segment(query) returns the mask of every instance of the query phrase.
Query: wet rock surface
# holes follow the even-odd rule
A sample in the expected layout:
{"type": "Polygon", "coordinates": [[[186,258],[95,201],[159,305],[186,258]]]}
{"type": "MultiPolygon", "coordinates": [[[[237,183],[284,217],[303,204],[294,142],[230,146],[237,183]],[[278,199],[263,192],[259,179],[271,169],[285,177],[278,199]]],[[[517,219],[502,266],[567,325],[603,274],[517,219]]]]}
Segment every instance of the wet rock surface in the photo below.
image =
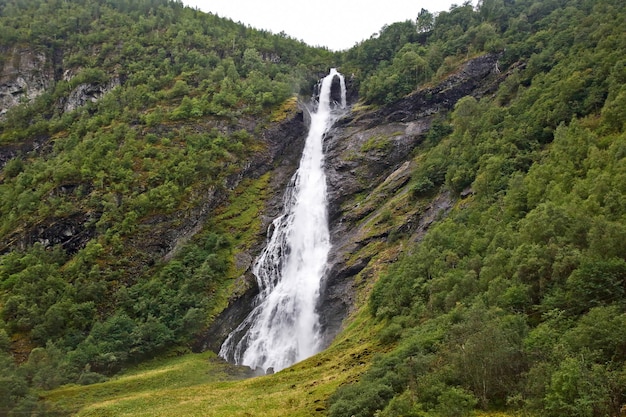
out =
{"type": "MultiPolygon", "coordinates": [[[[434,87],[418,91],[401,100],[379,109],[369,111],[349,112],[337,122],[325,139],[325,169],[327,174],[330,232],[333,246],[330,257],[328,274],[322,285],[318,311],[325,344],[329,344],[341,329],[344,319],[354,309],[359,283],[355,283],[355,277],[367,268],[372,255],[352,256],[373,240],[387,241],[388,233],[371,236],[363,225],[365,219],[372,216],[376,206],[369,207],[358,202],[380,192],[376,198],[380,200],[399,192],[409,182],[414,166],[412,161],[414,149],[424,138],[437,114],[450,110],[459,99],[467,95],[479,97],[492,93],[504,78],[497,70],[498,55],[489,54],[469,61],[459,70],[434,87]]],[[[227,336],[247,315],[252,308],[257,289],[254,277],[249,270],[239,280],[241,289],[204,335],[197,341],[196,350],[210,349],[217,352],[227,336]]],[[[290,168],[274,172],[274,194],[267,206],[263,219],[265,226],[281,212],[284,187],[297,167],[303,143],[306,132],[291,131],[295,136],[275,137],[274,146],[287,146],[299,132],[299,145],[280,151],[282,164],[290,168]]],[[[396,230],[418,241],[434,221],[447,213],[453,205],[453,197],[447,192],[433,197],[431,204],[418,215],[408,216],[405,224],[398,226],[396,230]]],[[[348,76],[345,81],[348,88],[348,104],[356,102],[357,98],[352,79],[348,76]]],[[[249,254],[251,259],[259,253],[265,241],[263,236],[255,253],[249,254]]],[[[333,85],[336,90],[340,80],[336,78],[333,85]]],[[[305,112],[301,128],[307,125],[305,112]]]]}
{"type": "MultiPolygon", "coordinates": [[[[498,54],[488,54],[469,61],[456,72],[434,87],[420,90],[394,103],[379,109],[349,114],[338,122],[326,141],[326,168],[328,183],[330,231],[333,247],[329,261],[329,272],[323,285],[318,310],[327,345],[341,329],[343,320],[353,308],[359,283],[355,283],[355,277],[369,265],[371,256],[366,254],[355,259],[354,255],[368,242],[363,240],[364,233],[363,222],[375,209],[375,205],[367,209],[360,201],[371,197],[373,192],[382,193],[390,197],[399,191],[411,179],[413,150],[424,138],[437,114],[451,110],[459,99],[468,95],[478,98],[494,92],[499,84],[506,76],[497,69],[498,54]]],[[[418,215],[408,216],[405,223],[394,230],[408,236],[414,241],[419,241],[435,219],[441,218],[451,209],[454,197],[446,192],[434,196],[431,204],[418,215]]],[[[389,236],[382,234],[367,239],[387,240],[389,236]]]]}

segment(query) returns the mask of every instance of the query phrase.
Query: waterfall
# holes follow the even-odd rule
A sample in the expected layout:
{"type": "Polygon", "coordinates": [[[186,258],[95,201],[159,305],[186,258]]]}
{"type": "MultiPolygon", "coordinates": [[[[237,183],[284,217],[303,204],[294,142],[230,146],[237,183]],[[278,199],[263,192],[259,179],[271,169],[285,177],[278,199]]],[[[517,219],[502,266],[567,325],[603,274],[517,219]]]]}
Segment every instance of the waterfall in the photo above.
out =
{"type": "Polygon", "coordinates": [[[250,314],[228,337],[221,347],[219,355],[229,361],[265,371],[271,368],[278,371],[319,352],[321,338],[316,307],[322,279],[325,273],[330,244],[327,214],[326,179],[324,168],[323,139],[342,109],[346,108],[346,99],[344,77],[332,68],[329,74],[321,81],[319,101],[311,114],[311,123],[298,170],[293,176],[284,196],[284,212],[272,222],[272,232],[267,244],[255,263],[252,270],[257,280],[260,290],[250,314]],[[340,79],[341,101],[337,103],[331,99],[331,87],[336,76],[340,79]]]}

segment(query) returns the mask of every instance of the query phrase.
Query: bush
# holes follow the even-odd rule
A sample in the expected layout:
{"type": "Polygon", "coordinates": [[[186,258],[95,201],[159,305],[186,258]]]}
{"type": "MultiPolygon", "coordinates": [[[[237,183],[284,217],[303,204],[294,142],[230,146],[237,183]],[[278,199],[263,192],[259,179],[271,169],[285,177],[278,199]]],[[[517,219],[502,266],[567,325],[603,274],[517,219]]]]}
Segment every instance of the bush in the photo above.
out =
{"type": "Polygon", "coordinates": [[[24,170],[24,164],[21,158],[13,158],[8,161],[5,166],[4,171],[7,178],[11,178],[15,177],[24,170]]]}
{"type": "Polygon", "coordinates": [[[418,417],[423,415],[422,411],[422,407],[414,402],[412,392],[409,390],[406,391],[392,399],[384,410],[376,415],[378,417],[418,417]]]}
{"type": "Polygon", "coordinates": [[[425,195],[434,189],[435,185],[433,183],[429,178],[426,177],[416,178],[410,189],[412,199],[416,199],[425,195]]]}
{"type": "MultiPolygon", "coordinates": [[[[544,400],[545,414],[548,417],[568,416],[573,417],[598,417],[619,414],[619,404],[623,403],[625,391],[623,387],[617,392],[613,391],[612,381],[615,377],[603,366],[589,363],[582,357],[575,358],[569,357],[564,360],[552,375],[544,400]]],[[[624,383],[623,376],[619,382],[624,383]]]]}
{"type": "Polygon", "coordinates": [[[459,387],[451,387],[441,393],[438,399],[439,404],[437,405],[436,410],[441,417],[463,417],[469,415],[476,405],[478,401],[472,394],[459,387]]]}
{"type": "Polygon", "coordinates": [[[107,378],[103,375],[98,373],[89,371],[84,371],[80,376],[77,381],[78,384],[83,385],[89,385],[106,381],[107,378]]]}
{"type": "Polygon", "coordinates": [[[588,309],[594,307],[611,304],[612,302],[624,300],[626,288],[626,262],[622,259],[615,259],[593,261],[587,260],[581,264],[579,268],[572,272],[566,283],[566,287],[568,291],[568,300],[572,308],[576,308],[580,312],[588,309]]]}
{"type": "Polygon", "coordinates": [[[382,383],[370,382],[371,383],[350,385],[342,387],[335,392],[330,400],[332,404],[329,410],[329,416],[334,417],[365,417],[372,416],[375,411],[383,409],[386,404],[393,395],[393,391],[391,387],[382,383]]]}

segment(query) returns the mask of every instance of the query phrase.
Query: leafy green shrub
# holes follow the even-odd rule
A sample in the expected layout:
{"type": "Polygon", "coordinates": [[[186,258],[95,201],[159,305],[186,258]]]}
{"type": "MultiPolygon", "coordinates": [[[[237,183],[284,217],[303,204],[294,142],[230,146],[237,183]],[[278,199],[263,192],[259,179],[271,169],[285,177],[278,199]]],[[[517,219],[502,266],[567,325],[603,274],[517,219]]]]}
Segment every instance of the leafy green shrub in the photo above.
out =
{"type": "Polygon", "coordinates": [[[395,342],[400,339],[402,334],[403,328],[399,323],[393,322],[389,324],[379,333],[379,338],[383,344],[389,344],[395,342]]]}
{"type": "Polygon", "coordinates": [[[596,261],[586,260],[575,270],[572,273],[567,280],[566,286],[569,308],[578,310],[580,312],[590,308],[605,305],[609,305],[617,301],[624,301],[626,294],[626,260],[615,258],[605,260],[600,260],[596,261]]]}
{"type": "Polygon", "coordinates": [[[441,393],[438,398],[438,404],[435,410],[439,416],[446,417],[461,417],[468,416],[479,401],[470,393],[461,388],[455,387],[450,387],[441,393]]]}
{"type": "Polygon", "coordinates": [[[330,399],[331,405],[329,409],[329,416],[334,417],[368,417],[373,415],[376,410],[382,410],[386,404],[393,395],[393,391],[391,387],[383,383],[370,382],[365,384],[348,385],[340,388],[332,395],[330,399]]]}
{"type": "Polygon", "coordinates": [[[414,400],[414,395],[410,390],[406,390],[401,394],[393,397],[392,399],[382,411],[376,413],[376,417],[419,417],[423,415],[423,410],[419,403],[416,404],[414,400]]]}
{"type": "Polygon", "coordinates": [[[3,170],[7,178],[11,178],[15,177],[24,170],[24,164],[21,158],[17,157],[9,160],[4,167],[3,170]]]}
{"type": "Polygon", "coordinates": [[[576,417],[597,417],[609,415],[617,415],[619,405],[623,398],[624,392],[623,387],[616,392],[612,392],[612,383],[610,374],[604,366],[587,362],[582,358],[574,358],[570,357],[561,362],[557,370],[553,373],[544,399],[545,415],[551,417],[566,415],[576,417]]]}
{"type": "Polygon", "coordinates": [[[428,178],[420,178],[414,179],[410,189],[411,195],[413,199],[419,198],[427,194],[436,187],[435,186],[432,181],[428,178]]]}

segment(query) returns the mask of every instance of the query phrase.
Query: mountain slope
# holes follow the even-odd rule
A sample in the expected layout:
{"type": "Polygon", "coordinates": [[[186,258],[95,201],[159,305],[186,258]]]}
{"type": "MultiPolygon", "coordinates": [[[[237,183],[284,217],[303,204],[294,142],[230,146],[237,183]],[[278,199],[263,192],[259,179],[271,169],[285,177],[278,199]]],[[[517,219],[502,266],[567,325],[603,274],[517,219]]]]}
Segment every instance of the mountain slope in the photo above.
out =
{"type": "Polygon", "coordinates": [[[233,217],[253,219],[233,227],[226,221],[216,224],[216,209],[225,203],[242,180],[256,184],[257,190],[247,201],[249,211],[262,208],[265,196],[279,191],[293,169],[292,153],[297,153],[306,127],[295,97],[302,88],[308,91],[319,70],[326,72],[332,54],[291,39],[255,30],[166,1],[52,1],[4,2],[0,10],[2,30],[0,149],[0,292],[2,352],[9,378],[20,381],[3,388],[4,409],[29,403],[27,384],[46,389],[68,382],[95,382],[129,365],[177,347],[187,349],[232,293],[235,278],[242,272],[234,256],[262,239],[255,213],[238,213],[233,217]],[[273,169],[283,163],[285,174],[273,169]],[[247,229],[234,234],[229,228],[247,229]]]}
{"type": "MultiPolygon", "coordinates": [[[[361,84],[371,102],[388,102],[388,96],[369,95],[381,76],[390,82],[384,90],[392,93],[414,74],[401,72],[403,63],[422,48],[422,57],[454,45],[470,54],[479,29],[491,30],[490,40],[503,49],[494,69],[505,77],[499,87],[478,100],[467,95],[454,103],[454,111],[427,134],[428,138],[416,149],[411,181],[398,192],[379,197],[388,210],[379,214],[379,223],[412,225],[394,230],[393,239],[378,228],[377,238],[403,242],[405,252],[378,280],[368,300],[372,318],[386,327],[378,336],[392,351],[379,358],[357,383],[343,387],[331,397],[331,416],[466,415],[474,409],[516,408],[535,415],[618,416],[626,400],[624,388],[625,253],[624,242],[624,100],[624,38],[620,28],[626,16],[618,3],[584,1],[529,5],[521,1],[509,8],[497,2],[487,2],[477,11],[453,9],[444,19],[455,17],[468,25],[464,30],[465,45],[434,27],[425,38],[401,48],[390,61],[361,84]],[[416,223],[402,221],[407,205],[401,198],[405,191],[414,205],[436,207],[434,201],[447,201],[427,232],[412,233],[416,223]],[[485,17],[483,7],[499,12],[485,17]]],[[[418,94],[391,102],[372,117],[372,126],[431,115],[418,94]]],[[[375,138],[378,150],[391,149],[395,134],[375,138]]],[[[422,223],[430,223],[432,216],[416,216],[422,223]]]]}
{"type": "MultiPolygon", "coordinates": [[[[310,49],[288,39],[255,32],[171,3],[79,2],[86,16],[97,17],[92,32],[80,18],[58,25],[57,39],[20,26],[19,16],[40,16],[19,1],[4,9],[11,48],[32,42],[47,51],[74,42],[82,58],[67,60],[58,54],[22,54],[25,67],[56,61],[50,80],[55,89],[7,112],[2,127],[3,154],[11,157],[2,170],[2,240],[5,252],[0,263],[3,363],[7,365],[6,406],[25,410],[48,407],[90,415],[130,413],[197,415],[253,414],[270,409],[278,415],[457,416],[481,410],[507,409],[535,415],[618,416],[624,403],[625,277],[625,135],[624,10],[619,1],[489,1],[475,9],[465,4],[433,18],[424,10],[415,22],[395,23],[343,55],[310,49]],[[326,138],[334,251],[320,307],[330,349],[279,374],[243,382],[180,381],[196,388],[172,391],[149,382],[145,393],[125,377],[87,387],[69,387],[43,394],[48,403],[33,403],[27,384],[49,390],[71,377],[86,385],[154,355],[186,352],[186,346],[215,347],[244,310],[255,290],[248,268],[264,237],[264,226],[279,209],[281,190],[296,162],[306,119],[290,94],[307,89],[332,60],[348,75],[354,107],[326,138]],[[153,22],[138,30],[137,47],[103,48],[98,30],[126,17],[153,22]],[[64,84],[62,75],[72,67],[76,75],[64,84]],[[198,49],[213,59],[198,64],[198,49]],[[125,399],[118,387],[138,393],[125,399]],[[225,31],[213,39],[214,25],[225,31]],[[149,56],[130,59],[145,50],[149,56]]],[[[168,364],[153,371],[166,375],[168,364]]],[[[150,372],[136,378],[150,381],[150,372]]]]}

